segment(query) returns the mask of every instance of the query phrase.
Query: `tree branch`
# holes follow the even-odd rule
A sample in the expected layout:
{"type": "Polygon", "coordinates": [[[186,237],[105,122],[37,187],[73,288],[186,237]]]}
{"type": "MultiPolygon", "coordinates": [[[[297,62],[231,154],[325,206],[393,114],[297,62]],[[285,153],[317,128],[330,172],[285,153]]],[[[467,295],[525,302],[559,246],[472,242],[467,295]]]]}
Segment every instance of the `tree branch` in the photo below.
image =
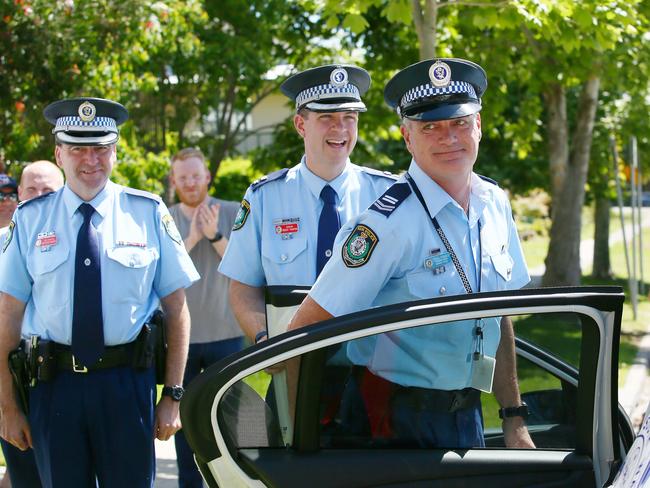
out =
{"type": "Polygon", "coordinates": [[[480,2],[468,0],[438,0],[438,8],[442,8],[448,6],[463,6],[486,7],[499,7],[506,6],[513,2],[510,0],[503,0],[492,2],[480,2]]]}

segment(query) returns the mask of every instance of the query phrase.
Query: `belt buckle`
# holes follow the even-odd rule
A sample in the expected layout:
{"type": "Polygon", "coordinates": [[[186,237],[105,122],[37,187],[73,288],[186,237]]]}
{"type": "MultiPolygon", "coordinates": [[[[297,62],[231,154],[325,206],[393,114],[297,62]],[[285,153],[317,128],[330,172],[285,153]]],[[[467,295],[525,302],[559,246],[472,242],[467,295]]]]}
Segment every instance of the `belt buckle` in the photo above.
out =
{"type": "Polygon", "coordinates": [[[82,373],[84,374],[88,372],[88,370],[86,366],[81,365],[76,362],[76,359],[74,355],[72,355],[72,368],[73,372],[78,373],[82,373]]]}

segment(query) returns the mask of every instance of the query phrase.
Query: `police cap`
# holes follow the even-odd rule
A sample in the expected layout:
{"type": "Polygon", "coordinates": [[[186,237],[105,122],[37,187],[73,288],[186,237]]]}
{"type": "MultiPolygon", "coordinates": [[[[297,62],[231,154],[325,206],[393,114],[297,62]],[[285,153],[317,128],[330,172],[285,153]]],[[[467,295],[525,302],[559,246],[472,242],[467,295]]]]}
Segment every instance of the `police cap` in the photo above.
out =
{"type": "Polygon", "coordinates": [[[18,186],[16,180],[6,174],[2,173],[0,173],[0,190],[9,189],[15,191],[13,192],[17,191],[18,186]]]}
{"type": "Polygon", "coordinates": [[[118,126],[125,122],[128,118],[128,112],[124,106],[114,101],[98,98],[83,97],[62,100],[54,102],[46,107],[43,112],[46,119],[55,126],[53,132],[56,142],[66,144],[80,146],[103,146],[115,144],[119,136],[118,126]]]}
{"type": "Polygon", "coordinates": [[[384,91],[385,100],[389,106],[397,111],[398,115],[405,118],[426,121],[446,120],[474,114],[481,110],[481,97],[487,87],[487,79],[485,71],[477,64],[467,60],[450,58],[429,59],[409,66],[397,73],[387,84],[384,91]]]}
{"type": "Polygon", "coordinates": [[[304,108],[316,112],[366,111],[366,107],[360,97],[366,93],[370,85],[370,76],[366,70],[352,65],[326,65],[313,68],[294,74],[282,83],[280,88],[283,94],[296,102],[296,111],[304,108]]]}

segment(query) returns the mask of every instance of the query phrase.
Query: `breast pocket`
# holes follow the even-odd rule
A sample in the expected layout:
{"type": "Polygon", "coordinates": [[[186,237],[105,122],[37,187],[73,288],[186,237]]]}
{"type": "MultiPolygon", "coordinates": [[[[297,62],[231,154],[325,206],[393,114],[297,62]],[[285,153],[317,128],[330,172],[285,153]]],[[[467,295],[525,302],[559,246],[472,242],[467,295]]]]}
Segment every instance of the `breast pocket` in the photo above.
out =
{"type": "Polygon", "coordinates": [[[264,265],[267,276],[267,282],[272,283],[298,284],[303,282],[307,273],[307,242],[306,238],[295,238],[286,240],[274,239],[268,239],[263,242],[261,251],[265,262],[264,265]]]}
{"type": "Polygon", "coordinates": [[[491,261],[495,272],[495,276],[497,283],[497,290],[507,289],[512,277],[513,266],[514,262],[508,251],[504,251],[490,256],[491,261]]]}
{"type": "Polygon", "coordinates": [[[66,269],[61,267],[69,260],[69,249],[61,246],[47,252],[35,252],[29,263],[30,271],[33,281],[32,290],[33,302],[39,315],[53,321],[65,321],[64,315],[70,304],[73,287],[74,268],[66,269]]]}
{"type": "Polygon", "coordinates": [[[116,293],[111,293],[111,301],[122,303],[127,302],[136,303],[144,301],[149,295],[152,285],[156,267],[156,261],[159,255],[158,251],[153,248],[118,247],[107,250],[108,264],[107,276],[111,283],[118,288],[116,293]]]}
{"type": "Polygon", "coordinates": [[[406,279],[409,291],[414,298],[422,299],[427,298],[433,298],[441,296],[452,295],[464,293],[462,287],[457,284],[449,269],[446,269],[444,273],[435,274],[430,270],[420,270],[406,275],[406,279]]]}

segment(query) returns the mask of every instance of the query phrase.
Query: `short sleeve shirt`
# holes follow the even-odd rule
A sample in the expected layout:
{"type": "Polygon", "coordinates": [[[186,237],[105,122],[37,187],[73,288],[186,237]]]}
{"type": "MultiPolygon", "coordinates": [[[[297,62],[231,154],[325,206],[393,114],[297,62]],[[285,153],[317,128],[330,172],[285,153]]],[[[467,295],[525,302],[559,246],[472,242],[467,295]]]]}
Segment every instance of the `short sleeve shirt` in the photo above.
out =
{"type": "MultiPolygon", "coordinates": [[[[347,223],[337,236],[332,257],[309,294],[318,304],[334,316],[338,316],[372,307],[440,296],[467,293],[451,258],[430,220],[436,217],[460,263],[473,291],[492,291],[520,288],[529,282],[529,276],[507,197],[499,187],[472,173],[469,215],[438,185],[424,173],[416,163],[412,162],[408,171],[424,198],[427,209],[422,206],[403,175],[395,185],[403,185],[402,197],[386,207],[389,200],[382,197],[369,209],[347,223]],[[355,257],[355,245],[366,246],[370,253],[363,259],[355,257]],[[391,212],[377,211],[395,206],[391,212]]],[[[392,381],[405,385],[444,389],[463,388],[469,384],[469,364],[474,338],[474,321],[467,321],[451,327],[423,327],[380,336],[376,343],[357,341],[348,349],[349,358],[357,364],[367,365],[370,369],[392,381]]],[[[496,319],[485,325],[484,351],[494,357],[500,336],[499,323],[496,319]]]]}
{"type": "Polygon", "coordinates": [[[316,276],[316,251],[318,236],[318,223],[323,204],[320,198],[321,189],[328,184],[335,190],[337,206],[341,224],[364,210],[395,181],[394,177],[373,174],[348,161],[343,172],[334,180],[327,182],[310,171],[303,156],[301,163],[290,169],[284,177],[257,187],[253,185],[247,190],[242,206],[243,224],[237,221],[219,269],[224,275],[250,286],[281,285],[309,286],[314,283],[316,276]]]}
{"type": "MultiPolygon", "coordinates": [[[[90,203],[96,209],[91,221],[97,232],[99,244],[105,344],[111,346],[133,341],[146,320],[159,305],[160,299],[181,288],[187,287],[199,278],[166,206],[152,195],[126,188],[108,181],[105,187],[90,203]]],[[[58,191],[22,204],[15,213],[0,259],[0,290],[26,303],[22,327],[23,337],[34,335],[63,344],[71,344],[75,260],[77,235],[84,219],[78,209],[82,201],[67,185],[58,191]]]]}

